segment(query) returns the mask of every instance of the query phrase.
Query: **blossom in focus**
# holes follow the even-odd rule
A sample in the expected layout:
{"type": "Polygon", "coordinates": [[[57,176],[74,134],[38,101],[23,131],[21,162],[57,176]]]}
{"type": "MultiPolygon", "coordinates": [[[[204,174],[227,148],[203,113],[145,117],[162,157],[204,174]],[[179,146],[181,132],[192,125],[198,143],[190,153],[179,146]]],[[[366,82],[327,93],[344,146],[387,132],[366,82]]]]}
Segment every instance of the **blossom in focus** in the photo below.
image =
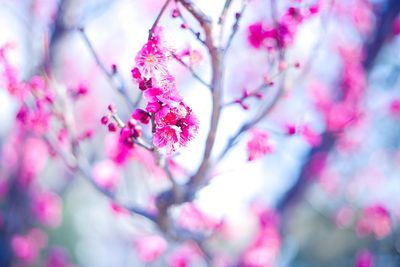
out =
{"type": "Polygon", "coordinates": [[[156,131],[154,137],[154,145],[161,148],[165,146],[167,153],[173,152],[177,147],[182,146],[186,146],[188,142],[194,138],[198,131],[198,119],[194,115],[189,107],[182,102],[176,107],[172,107],[164,106],[161,110],[156,113],[155,120],[157,126],[156,131]]]}
{"type": "Polygon", "coordinates": [[[144,45],[138,54],[135,59],[136,66],[140,72],[143,76],[143,77],[148,79],[153,77],[158,74],[162,74],[164,75],[168,74],[166,63],[167,63],[167,58],[164,51],[158,45],[155,41],[151,40],[144,45]]]}
{"type": "Polygon", "coordinates": [[[136,64],[132,71],[132,76],[139,86],[139,89],[143,91],[144,99],[148,102],[145,110],[139,109],[135,110],[132,117],[142,123],[147,124],[150,118],[154,116],[154,125],[155,130],[153,138],[153,144],[158,148],[163,148],[167,154],[173,152],[180,147],[186,146],[188,142],[194,138],[198,131],[198,122],[197,117],[193,114],[191,109],[185,104],[176,86],[175,77],[169,74],[166,64],[169,58],[170,50],[163,42],[158,30],[153,33],[152,37],[143,47],[136,57],[136,64]]]}

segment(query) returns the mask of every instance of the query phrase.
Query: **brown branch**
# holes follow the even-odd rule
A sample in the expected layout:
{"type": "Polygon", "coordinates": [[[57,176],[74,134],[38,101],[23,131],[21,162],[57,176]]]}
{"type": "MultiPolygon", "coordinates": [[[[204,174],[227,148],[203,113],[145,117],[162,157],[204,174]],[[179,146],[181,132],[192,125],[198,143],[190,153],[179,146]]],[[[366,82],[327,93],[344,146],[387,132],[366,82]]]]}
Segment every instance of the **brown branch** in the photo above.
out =
{"type": "Polygon", "coordinates": [[[150,40],[151,39],[155,29],[157,26],[162,16],[171,0],[166,0],[159,13],[150,30],[149,31],[148,39],[150,40]]]}
{"type": "Polygon", "coordinates": [[[205,42],[204,40],[200,38],[200,32],[196,31],[190,26],[185,18],[180,11],[179,7],[177,5],[176,8],[178,11],[179,17],[182,21],[183,24],[186,25],[187,29],[192,33],[195,38],[205,46],[205,42]]]}

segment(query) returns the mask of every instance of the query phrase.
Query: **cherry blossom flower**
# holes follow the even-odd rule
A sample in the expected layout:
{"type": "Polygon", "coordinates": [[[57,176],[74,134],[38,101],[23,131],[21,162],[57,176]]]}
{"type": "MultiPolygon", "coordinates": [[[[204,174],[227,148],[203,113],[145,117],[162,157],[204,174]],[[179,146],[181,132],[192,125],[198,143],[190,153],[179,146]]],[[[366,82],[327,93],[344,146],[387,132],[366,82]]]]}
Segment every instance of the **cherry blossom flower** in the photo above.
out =
{"type": "Polygon", "coordinates": [[[265,132],[260,130],[253,130],[251,133],[250,139],[247,144],[248,160],[251,161],[262,158],[265,155],[272,152],[274,149],[274,147],[269,137],[268,133],[265,132]]]}
{"type": "Polygon", "coordinates": [[[42,249],[47,245],[48,239],[46,233],[39,229],[33,228],[25,235],[14,235],[11,240],[11,247],[13,251],[14,255],[24,262],[31,263],[35,261],[38,257],[41,249],[42,249]]]}
{"type": "Polygon", "coordinates": [[[197,249],[190,244],[188,243],[181,246],[172,252],[173,253],[169,256],[168,261],[170,267],[187,267],[191,266],[192,263],[200,257],[198,249],[197,249]]]}
{"type": "Polygon", "coordinates": [[[164,75],[168,74],[167,65],[167,58],[164,51],[157,44],[157,43],[151,40],[144,45],[138,54],[135,59],[136,66],[140,72],[143,77],[148,79],[160,74],[164,75]]]}
{"type": "Polygon", "coordinates": [[[140,237],[135,241],[135,245],[138,255],[142,261],[148,263],[152,262],[156,260],[164,253],[167,248],[167,242],[161,237],[157,235],[150,235],[146,236],[140,237]]]}
{"type": "Polygon", "coordinates": [[[388,211],[384,206],[379,204],[375,204],[368,207],[364,209],[362,215],[361,219],[357,223],[356,229],[358,234],[362,236],[370,234],[370,233],[374,234],[377,239],[382,239],[390,233],[391,229],[391,222],[390,215],[388,211]]]}
{"type": "Polygon", "coordinates": [[[74,265],[70,263],[69,256],[67,252],[64,248],[58,247],[53,247],[49,252],[47,258],[47,260],[44,266],[47,267],[74,267],[74,265]]]}
{"type": "Polygon", "coordinates": [[[183,205],[178,219],[178,223],[182,226],[193,231],[199,232],[202,231],[210,231],[218,229],[222,226],[223,220],[218,219],[211,216],[203,212],[198,206],[193,203],[183,205]]]}
{"type": "Polygon", "coordinates": [[[38,219],[42,224],[52,227],[56,227],[60,225],[62,217],[62,210],[61,199],[56,194],[49,192],[41,192],[36,195],[33,201],[33,211],[35,212],[38,219]]]}
{"type": "Polygon", "coordinates": [[[121,175],[120,170],[113,161],[109,160],[102,160],[104,161],[97,162],[94,166],[92,172],[93,178],[96,183],[100,186],[106,189],[111,189],[115,187],[119,181],[121,175]]]}
{"type": "Polygon", "coordinates": [[[373,267],[374,265],[374,258],[371,252],[367,250],[361,250],[357,255],[355,266],[358,267],[373,267]]]}
{"type": "Polygon", "coordinates": [[[165,146],[167,153],[173,152],[177,147],[182,146],[186,146],[188,142],[194,138],[198,131],[198,121],[192,112],[192,110],[182,102],[176,107],[165,106],[156,113],[155,120],[157,126],[153,141],[154,145],[161,148],[165,146]]]}

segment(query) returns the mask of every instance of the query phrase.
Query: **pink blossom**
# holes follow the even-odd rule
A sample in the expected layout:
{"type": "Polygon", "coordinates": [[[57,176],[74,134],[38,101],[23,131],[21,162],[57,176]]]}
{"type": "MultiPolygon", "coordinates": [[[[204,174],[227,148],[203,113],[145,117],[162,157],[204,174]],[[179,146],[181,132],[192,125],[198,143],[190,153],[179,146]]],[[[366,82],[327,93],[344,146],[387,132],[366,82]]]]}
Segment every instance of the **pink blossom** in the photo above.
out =
{"type": "Polygon", "coordinates": [[[189,64],[191,66],[192,66],[199,63],[203,60],[203,55],[201,52],[201,51],[194,49],[188,48],[183,50],[176,56],[181,59],[188,58],[189,64]]]}
{"type": "Polygon", "coordinates": [[[33,227],[26,235],[14,235],[11,240],[11,247],[15,256],[25,262],[31,263],[35,261],[38,257],[41,249],[47,245],[47,235],[42,231],[33,227]]]}
{"type": "Polygon", "coordinates": [[[47,267],[75,267],[70,262],[68,254],[64,249],[59,247],[54,247],[56,248],[52,248],[48,254],[47,259],[47,260],[44,266],[47,267]]]}
{"type": "Polygon", "coordinates": [[[167,242],[161,237],[157,235],[150,235],[148,236],[144,236],[139,238],[135,241],[135,245],[138,255],[142,261],[148,263],[152,262],[156,260],[164,253],[167,248],[167,242]]]}
{"type": "Polygon", "coordinates": [[[397,17],[393,25],[393,34],[397,36],[398,35],[400,35],[400,17],[397,17]]]}
{"type": "Polygon", "coordinates": [[[275,38],[276,36],[276,31],[273,29],[268,30],[264,29],[264,26],[262,22],[257,22],[253,24],[251,24],[248,28],[248,41],[252,47],[256,48],[256,49],[260,48],[265,45],[265,40],[268,38],[275,38]]]}
{"type": "Polygon", "coordinates": [[[250,161],[262,158],[265,155],[272,152],[274,148],[269,137],[268,133],[265,132],[260,130],[252,130],[250,139],[247,144],[248,160],[250,161]]]}
{"type": "Polygon", "coordinates": [[[321,136],[308,125],[304,125],[301,130],[301,133],[304,138],[310,145],[314,147],[319,145],[321,141],[321,136]]]}
{"type": "Polygon", "coordinates": [[[117,215],[128,215],[129,213],[126,209],[122,207],[118,204],[114,202],[111,202],[110,205],[112,212],[116,214],[117,215]]]}
{"type": "Polygon", "coordinates": [[[157,126],[153,141],[154,145],[161,148],[166,147],[167,153],[175,151],[176,148],[180,146],[186,146],[188,142],[194,138],[198,131],[198,121],[192,112],[192,110],[182,102],[176,107],[163,106],[155,115],[155,121],[157,126]]]}
{"type": "Polygon", "coordinates": [[[150,120],[150,116],[149,113],[141,109],[135,109],[133,113],[132,114],[132,118],[133,118],[139,121],[144,124],[148,124],[150,120]]]}
{"type": "Polygon", "coordinates": [[[400,118],[400,99],[395,99],[391,101],[389,105],[389,109],[390,115],[391,115],[395,118],[400,118]]]}
{"type": "Polygon", "coordinates": [[[195,248],[189,244],[184,244],[184,245],[179,247],[179,248],[172,252],[168,259],[168,265],[171,267],[187,267],[191,266],[192,262],[198,258],[200,257],[198,249],[195,248]]]}
{"type": "Polygon", "coordinates": [[[265,39],[263,26],[261,22],[257,22],[249,26],[248,31],[248,35],[247,40],[249,41],[250,45],[254,47],[255,48],[260,48],[265,39]]]}
{"type": "Polygon", "coordinates": [[[135,59],[136,65],[141,74],[143,78],[147,78],[148,79],[160,75],[164,75],[168,74],[167,66],[166,65],[167,61],[167,57],[165,53],[165,49],[161,47],[152,39],[144,45],[138,54],[135,59]]]}
{"type": "Polygon", "coordinates": [[[56,194],[49,192],[41,192],[36,195],[33,201],[33,211],[35,212],[38,219],[42,224],[53,227],[56,227],[60,225],[62,218],[62,208],[61,199],[56,194]]]}
{"type": "Polygon", "coordinates": [[[345,206],[338,209],[335,215],[335,224],[340,228],[344,228],[350,226],[354,219],[354,212],[352,208],[348,206],[345,206]]]}
{"type": "Polygon", "coordinates": [[[242,260],[243,266],[250,267],[262,267],[275,266],[275,263],[279,254],[281,243],[281,239],[279,235],[279,230],[274,227],[262,228],[257,234],[252,244],[247,248],[242,256],[242,260]]]}
{"type": "Polygon", "coordinates": [[[182,226],[193,231],[198,232],[203,231],[207,231],[218,229],[222,225],[223,221],[212,217],[204,212],[198,207],[193,203],[185,204],[182,208],[181,212],[178,219],[178,223],[182,226]]]}
{"type": "Polygon", "coordinates": [[[114,135],[110,135],[106,137],[105,142],[105,151],[108,158],[109,158],[117,164],[120,165],[124,164],[131,156],[132,154],[132,150],[122,143],[120,142],[119,137],[113,136],[114,135]]]}
{"type": "Polygon", "coordinates": [[[361,250],[357,255],[355,266],[356,267],[373,267],[374,265],[374,259],[373,255],[370,251],[366,250],[361,250]]]}
{"type": "Polygon", "coordinates": [[[179,142],[179,136],[181,131],[179,127],[171,125],[167,125],[165,126],[159,127],[154,134],[153,144],[157,147],[161,148],[165,147],[167,151],[167,152],[171,152],[175,151],[177,147],[176,147],[179,142]]]}
{"type": "Polygon", "coordinates": [[[356,229],[358,234],[362,236],[367,235],[371,233],[374,234],[377,239],[381,239],[387,236],[390,232],[392,227],[391,222],[390,215],[388,211],[384,206],[379,204],[375,204],[368,207],[363,210],[362,216],[358,222],[356,229]]]}
{"type": "Polygon", "coordinates": [[[120,179],[121,174],[119,169],[118,167],[113,161],[109,160],[102,160],[104,161],[97,162],[94,166],[92,172],[93,178],[96,183],[100,186],[106,189],[113,189],[118,183],[120,179]]]}

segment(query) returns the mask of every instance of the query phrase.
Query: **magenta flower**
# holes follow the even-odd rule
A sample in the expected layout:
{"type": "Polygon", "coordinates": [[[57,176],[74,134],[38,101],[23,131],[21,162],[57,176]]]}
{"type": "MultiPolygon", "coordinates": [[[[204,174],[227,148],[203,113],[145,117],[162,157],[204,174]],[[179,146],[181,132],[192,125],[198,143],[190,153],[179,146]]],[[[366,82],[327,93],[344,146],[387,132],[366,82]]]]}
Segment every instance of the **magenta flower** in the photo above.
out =
{"type": "Polygon", "coordinates": [[[160,75],[158,74],[164,75],[168,74],[167,66],[166,65],[167,59],[164,49],[160,48],[154,40],[150,40],[144,45],[138,54],[135,59],[136,63],[136,66],[144,78],[148,79],[160,75]]]}
{"type": "Polygon", "coordinates": [[[119,169],[115,163],[113,161],[109,160],[104,160],[95,164],[92,173],[94,181],[100,186],[106,189],[111,189],[115,187],[118,183],[120,179],[121,174],[119,169]]]}
{"type": "Polygon", "coordinates": [[[154,135],[154,137],[153,142],[156,147],[161,148],[165,147],[167,152],[168,153],[172,152],[176,150],[176,144],[179,143],[179,137],[180,131],[179,127],[171,125],[167,125],[165,126],[157,129],[154,135]]]}
{"type": "Polygon", "coordinates": [[[251,136],[251,137],[247,144],[248,160],[250,161],[261,158],[265,155],[272,152],[273,150],[273,146],[271,142],[267,133],[260,130],[253,130],[251,136]]]}
{"type": "Polygon", "coordinates": [[[50,192],[41,192],[35,196],[33,203],[33,209],[40,222],[45,225],[52,227],[56,227],[60,225],[62,218],[61,214],[62,212],[62,205],[61,200],[58,195],[54,194],[50,192]]]}
{"type": "Polygon", "coordinates": [[[356,228],[358,234],[362,236],[367,235],[371,233],[374,234],[377,239],[381,239],[387,236],[391,231],[392,225],[390,215],[388,211],[384,206],[379,204],[375,204],[368,207],[363,210],[362,217],[358,222],[356,228]]]}
{"type": "Polygon", "coordinates": [[[196,135],[198,131],[198,120],[193,114],[191,109],[182,102],[176,107],[164,106],[155,114],[155,120],[157,127],[153,142],[155,146],[160,147],[158,148],[166,147],[167,154],[168,153],[175,151],[177,147],[181,146],[186,146],[189,141],[193,139],[196,135]]]}
{"type": "Polygon", "coordinates": [[[164,252],[167,248],[167,242],[161,237],[156,235],[153,235],[149,236],[144,236],[135,241],[135,245],[139,258],[144,262],[149,263],[154,261],[158,259],[164,252]]]}

